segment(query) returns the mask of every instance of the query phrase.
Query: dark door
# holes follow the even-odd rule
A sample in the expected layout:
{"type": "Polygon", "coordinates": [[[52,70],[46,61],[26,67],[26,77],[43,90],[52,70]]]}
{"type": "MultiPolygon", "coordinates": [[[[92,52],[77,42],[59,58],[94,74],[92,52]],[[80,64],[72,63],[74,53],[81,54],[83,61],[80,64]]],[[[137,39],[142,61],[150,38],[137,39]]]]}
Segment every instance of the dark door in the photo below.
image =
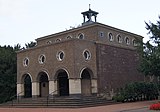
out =
{"type": "Polygon", "coordinates": [[[68,96],[69,94],[69,82],[68,77],[66,72],[61,72],[63,73],[59,73],[58,77],[58,81],[59,95],[62,96],[68,96]]]}
{"type": "Polygon", "coordinates": [[[82,73],[81,80],[81,85],[82,95],[86,96],[90,96],[91,94],[91,77],[89,71],[85,69],[82,73]]]}
{"type": "Polygon", "coordinates": [[[48,77],[46,73],[42,72],[40,75],[40,84],[39,82],[40,86],[40,97],[44,97],[48,96],[49,92],[49,84],[48,77]]]}
{"type": "Polygon", "coordinates": [[[32,86],[31,79],[29,75],[26,75],[25,79],[24,80],[24,97],[27,98],[32,97],[32,86]]]}

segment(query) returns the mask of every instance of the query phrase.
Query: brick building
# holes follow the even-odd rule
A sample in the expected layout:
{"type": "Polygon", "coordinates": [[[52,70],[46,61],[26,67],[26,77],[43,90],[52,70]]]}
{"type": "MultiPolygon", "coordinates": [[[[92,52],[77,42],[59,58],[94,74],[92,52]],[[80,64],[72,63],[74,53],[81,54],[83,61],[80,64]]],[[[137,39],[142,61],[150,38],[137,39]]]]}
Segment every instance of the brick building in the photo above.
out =
{"type": "Polygon", "coordinates": [[[57,96],[70,96],[95,95],[103,93],[106,90],[115,92],[119,88],[130,82],[139,81],[143,80],[143,76],[137,71],[137,67],[139,63],[139,58],[136,49],[137,43],[136,41],[137,39],[142,41],[142,37],[138,35],[125,31],[106,25],[96,22],[96,18],[98,13],[90,9],[88,11],[82,12],[84,19],[82,26],[58,33],[50,35],[36,39],[37,44],[35,47],[24,50],[17,52],[17,93],[19,97],[44,97],[50,94],[53,94],[57,96]]]}

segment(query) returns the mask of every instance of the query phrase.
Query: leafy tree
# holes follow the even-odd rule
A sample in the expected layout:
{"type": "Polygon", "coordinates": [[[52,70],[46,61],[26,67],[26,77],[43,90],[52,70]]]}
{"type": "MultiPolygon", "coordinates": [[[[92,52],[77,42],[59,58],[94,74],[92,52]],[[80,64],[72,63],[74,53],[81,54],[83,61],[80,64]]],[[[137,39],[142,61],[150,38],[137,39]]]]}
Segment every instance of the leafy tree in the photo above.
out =
{"type": "MultiPolygon", "coordinates": [[[[144,50],[143,48],[142,59],[140,69],[140,71],[146,75],[147,76],[160,76],[160,20],[155,24],[150,22],[148,23],[146,23],[146,28],[149,32],[148,33],[150,36],[150,40],[143,44],[144,50]]],[[[158,18],[160,19],[160,17],[158,18]]]]}
{"type": "Polygon", "coordinates": [[[20,44],[15,45],[14,47],[8,46],[0,46],[0,103],[10,100],[15,94],[16,96],[16,84],[17,68],[17,64],[16,51],[17,51],[30,48],[36,46],[36,42],[31,42],[26,44],[25,43],[25,48],[22,48],[20,44]]]}
{"type": "Polygon", "coordinates": [[[20,44],[18,44],[14,46],[14,50],[17,51],[21,50],[22,49],[20,44]]]}
{"type": "Polygon", "coordinates": [[[25,44],[26,48],[26,49],[31,48],[36,46],[36,42],[31,41],[30,43],[25,44]]]}
{"type": "Polygon", "coordinates": [[[15,95],[16,93],[16,78],[17,70],[17,66],[16,51],[20,50],[21,48],[21,47],[18,43],[14,48],[10,46],[5,46],[1,47],[0,45],[0,103],[4,102],[8,100],[10,100],[11,96],[15,95]]]}

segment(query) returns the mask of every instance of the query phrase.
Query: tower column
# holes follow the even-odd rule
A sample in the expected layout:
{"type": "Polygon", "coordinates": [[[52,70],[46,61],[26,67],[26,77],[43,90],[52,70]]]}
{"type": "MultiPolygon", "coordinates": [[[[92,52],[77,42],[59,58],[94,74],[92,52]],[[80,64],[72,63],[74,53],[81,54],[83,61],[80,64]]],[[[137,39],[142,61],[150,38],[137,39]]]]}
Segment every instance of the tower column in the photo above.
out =
{"type": "Polygon", "coordinates": [[[97,16],[95,14],[95,22],[97,22],[97,16]]]}
{"type": "Polygon", "coordinates": [[[17,98],[20,98],[24,96],[24,84],[18,83],[17,84],[17,98]]]}
{"type": "Polygon", "coordinates": [[[81,95],[81,79],[80,78],[78,79],[69,79],[69,91],[70,95],[81,95]]]}
{"type": "Polygon", "coordinates": [[[92,79],[91,82],[91,86],[92,90],[91,88],[92,94],[96,94],[98,92],[97,89],[97,79],[92,79]]]}
{"type": "Polygon", "coordinates": [[[49,83],[49,94],[51,94],[54,90],[54,81],[50,80],[49,83]]]}
{"type": "Polygon", "coordinates": [[[83,15],[84,21],[83,23],[85,23],[85,15],[83,15]]]}
{"type": "Polygon", "coordinates": [[[39,92],[39,83],[37,82],[32,82],[32,98],[36,98],[40,95],[39,92]]]}

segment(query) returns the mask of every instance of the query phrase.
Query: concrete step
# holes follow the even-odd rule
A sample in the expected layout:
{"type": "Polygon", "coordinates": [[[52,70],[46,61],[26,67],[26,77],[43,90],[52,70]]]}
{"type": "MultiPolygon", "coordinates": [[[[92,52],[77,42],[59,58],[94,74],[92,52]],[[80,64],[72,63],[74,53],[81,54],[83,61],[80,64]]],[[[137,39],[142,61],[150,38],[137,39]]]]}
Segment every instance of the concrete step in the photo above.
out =
{"type": "Polygon", "coordinates": [[[107,105],[115,103],[116,102],[111,101],[96,97],[91,96],[89,97],[61,97],[49,98],[47,101],[47,98],[39,98],[35,99],[29,98],[24,98],[18,101],[19,100],[16,100],[10,101],[0,105],[0,107],[12,107],[10,106],[18,108],[24,107],[27,108],[35,108],[44,107],[61,108],[76,108],[87,107],[103,105],[107,105]]]}

